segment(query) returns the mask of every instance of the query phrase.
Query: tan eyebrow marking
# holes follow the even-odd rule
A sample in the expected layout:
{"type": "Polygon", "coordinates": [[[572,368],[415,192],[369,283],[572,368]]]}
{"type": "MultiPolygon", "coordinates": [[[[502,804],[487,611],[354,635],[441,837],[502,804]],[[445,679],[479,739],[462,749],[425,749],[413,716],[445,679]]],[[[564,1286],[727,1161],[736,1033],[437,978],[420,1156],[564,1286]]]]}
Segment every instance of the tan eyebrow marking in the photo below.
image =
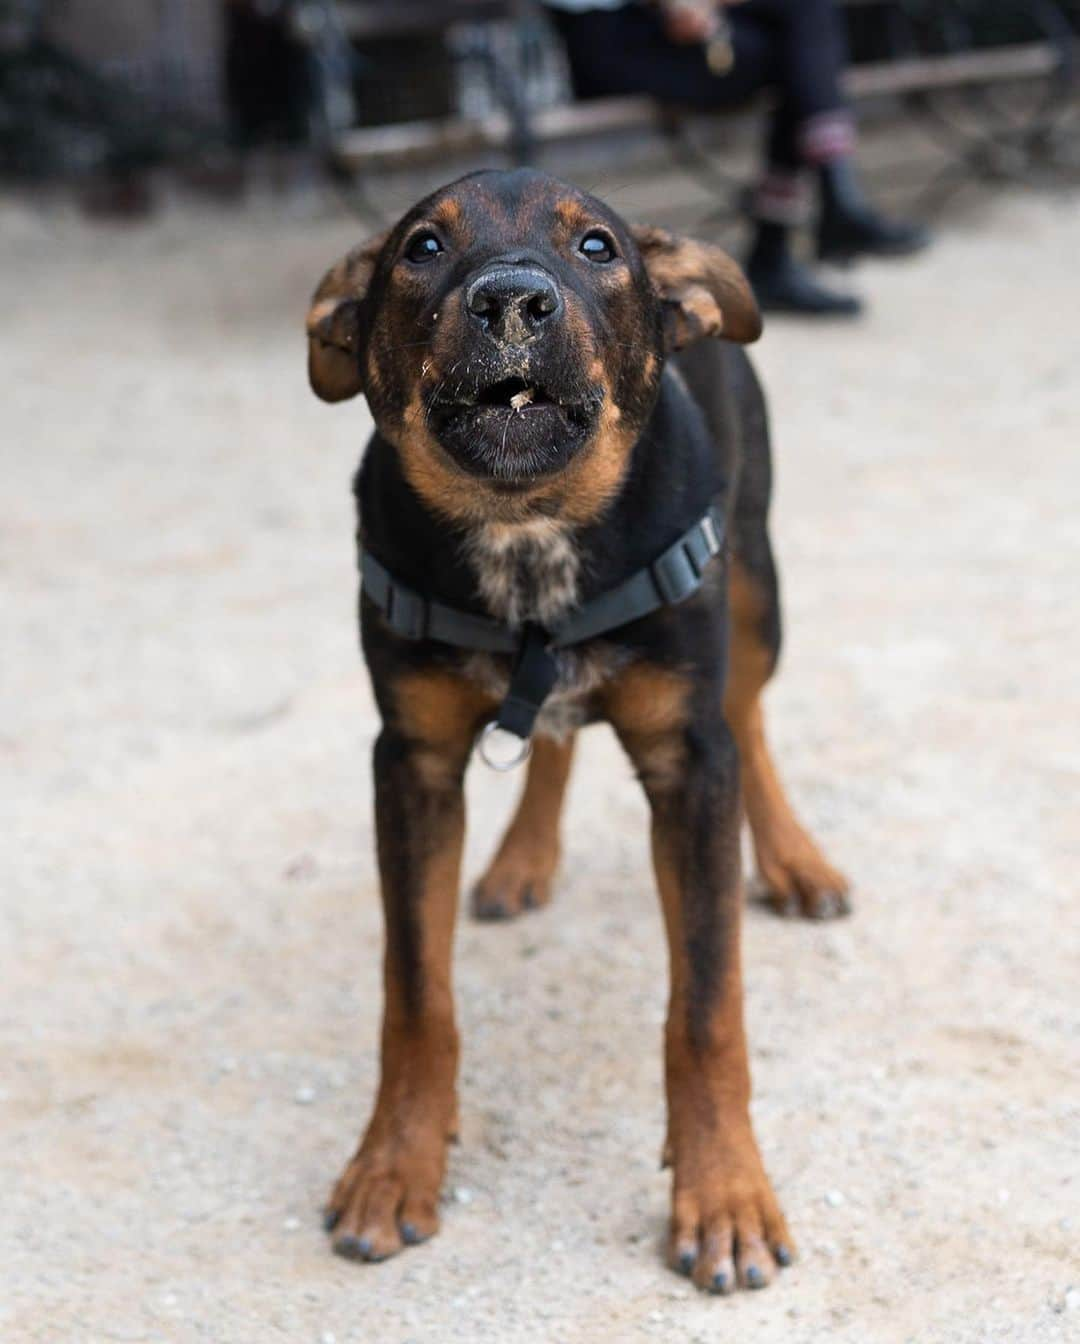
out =
{"type": "Polygon", "coordinates": [[[578,201],[571,197],[562,197],[555,202],[554,211],[560,222],[570,229],[580,228],[588,223],[589,216],[578,201]]]}
{"type": "Polygon", "coordinates": [[[435,220],[449,228],[455,228],[461,225],[464,217],[464,213],[460,202],[455,198],[451,196],[440,201],[433,213],[435,220]]]}

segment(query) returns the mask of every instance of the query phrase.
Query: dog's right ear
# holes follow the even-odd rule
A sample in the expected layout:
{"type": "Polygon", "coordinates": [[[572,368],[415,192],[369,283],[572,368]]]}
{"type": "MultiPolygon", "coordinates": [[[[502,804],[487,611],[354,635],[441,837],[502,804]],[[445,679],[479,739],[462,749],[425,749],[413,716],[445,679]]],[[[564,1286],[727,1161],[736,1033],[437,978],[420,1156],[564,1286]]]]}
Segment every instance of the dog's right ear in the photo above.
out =
{"type": "Polygon", "coordinates": [[[362,307],[381,251],[388,234],[384,232],[353,249],[327,272],[314,294],[306,321],[308,340],[308,370],[311,387],[319,397],[328,402],[336,402],[353,397],[363,391],[364,381],[360,360],[362,307]]]}

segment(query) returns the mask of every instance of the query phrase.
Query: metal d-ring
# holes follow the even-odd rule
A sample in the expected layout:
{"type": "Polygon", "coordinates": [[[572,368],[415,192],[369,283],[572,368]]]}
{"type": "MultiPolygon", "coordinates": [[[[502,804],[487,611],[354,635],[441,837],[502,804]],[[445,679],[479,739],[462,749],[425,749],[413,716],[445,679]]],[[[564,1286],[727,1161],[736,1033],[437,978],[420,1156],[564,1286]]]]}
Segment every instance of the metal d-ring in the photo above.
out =
{"type": "Polygon", "coordinates": [[[501,728],[496,720],[490,720],[483,728],[477,737],[476,748],[481,758],[488,767],[498,772],[509,772],[525,762],[531,754],[532,747],[531,740],[527,738],[523,739],[506,729],[501,728]],[[516,754],[511,757],[500,758],[491,754],[493,741],[500,740],[493,737],[497,733],[501,739],[512,739],[516,745],[516,754]]]}

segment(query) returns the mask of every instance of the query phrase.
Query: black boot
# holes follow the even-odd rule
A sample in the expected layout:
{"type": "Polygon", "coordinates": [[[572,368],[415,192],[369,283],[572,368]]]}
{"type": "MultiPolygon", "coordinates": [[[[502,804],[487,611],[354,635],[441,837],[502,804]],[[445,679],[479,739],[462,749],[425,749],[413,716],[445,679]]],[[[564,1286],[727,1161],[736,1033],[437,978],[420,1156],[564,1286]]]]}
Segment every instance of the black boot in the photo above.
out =
{"type": "Polygon", "coordinates": [[[789,245],[789,228],[785,225],[762,221],[758,223],[754,244],[747,260],[746,272],[761,310],[816,316],[855,317],[863,310],[861,303],[855,296],[835,292],[819,284],[811,271],[792,256],[789,245]]]}
{"type": "Polygon", "coordinates": [[[847,261],[861,255],[888,256],[908,255],[924,249],[930,241],[930,234],[923,226],[910,222],[888,219],[877,212],[865,196],[859,184],[850,159],[842,158],[823,165],[820,170],[822,201],[817,233],[817,252],[820,259],[847,261]]]}

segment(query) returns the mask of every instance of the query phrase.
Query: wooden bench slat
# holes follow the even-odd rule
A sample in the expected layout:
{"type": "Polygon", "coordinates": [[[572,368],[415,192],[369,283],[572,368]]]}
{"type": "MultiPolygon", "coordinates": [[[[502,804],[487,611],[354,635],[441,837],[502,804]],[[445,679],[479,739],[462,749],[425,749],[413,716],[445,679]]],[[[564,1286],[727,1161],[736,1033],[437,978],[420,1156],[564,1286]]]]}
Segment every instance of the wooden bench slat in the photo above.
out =
{"type": "Polygon", "coordinates": [[[912,58],[852,67],[844,80],[848,90],[855,98],[920,91],[930,91],[976,83],[988,83],[1042,76],[1055,70],[1060,61],[1051,44],[1039,42],[976,50],[954,55],[912,58]]]}
{"type": "MultiPolygon", "coordinates": [[[[949,56],[915,58],[856,66],[847,73],[846,85],[853,98],[892,95],[1043,76],[1058,68],[1058,54],[1049,43],[1032,43],[985,49],[949,56]]],[[[466,121],[459,118],[407,122],[351,130],[342,134],[335,146],[335,155],[345,166],[356,169],[388,158],[409,163],[454,154],[506,148],[511,141],[511,126],[505,114],[497,113],[480,120],[466,121]]],[[[660,125],[661,111],[654,99],[642,95],[562,105],[536,110],[531,119],[533,135],[541,143],[626,131],[654,129],[660,125]]]]}
{"type": "Polygon", "coordinates": [[[513,6],[504,0],[446,0],[434,6],[430,0],[396,0],[389,5],[383,0],[337,0],[337,11],[344,29],[349,36],[355,39],[406,36],[417,32],[438,33],[455,24],[505,19],[513,16],[513,6]]]}
{"type": "MultiPolygon", "coordinates": [[[[510,119],[500,112],[479,120],[445,119],[406,122],[346,131],[338,140],[335,153],[345,164],[356,166],[368,162],[390,158],[413,161],[419,158],[503,148],[511,141],[510,119]]],[[[538,141],[548,142],[621,131],[646,129],[658,125],[658,110],[655,101],[646,97],[627,97],[538,109],[531,118],[531,128],[538,141]]]]}

